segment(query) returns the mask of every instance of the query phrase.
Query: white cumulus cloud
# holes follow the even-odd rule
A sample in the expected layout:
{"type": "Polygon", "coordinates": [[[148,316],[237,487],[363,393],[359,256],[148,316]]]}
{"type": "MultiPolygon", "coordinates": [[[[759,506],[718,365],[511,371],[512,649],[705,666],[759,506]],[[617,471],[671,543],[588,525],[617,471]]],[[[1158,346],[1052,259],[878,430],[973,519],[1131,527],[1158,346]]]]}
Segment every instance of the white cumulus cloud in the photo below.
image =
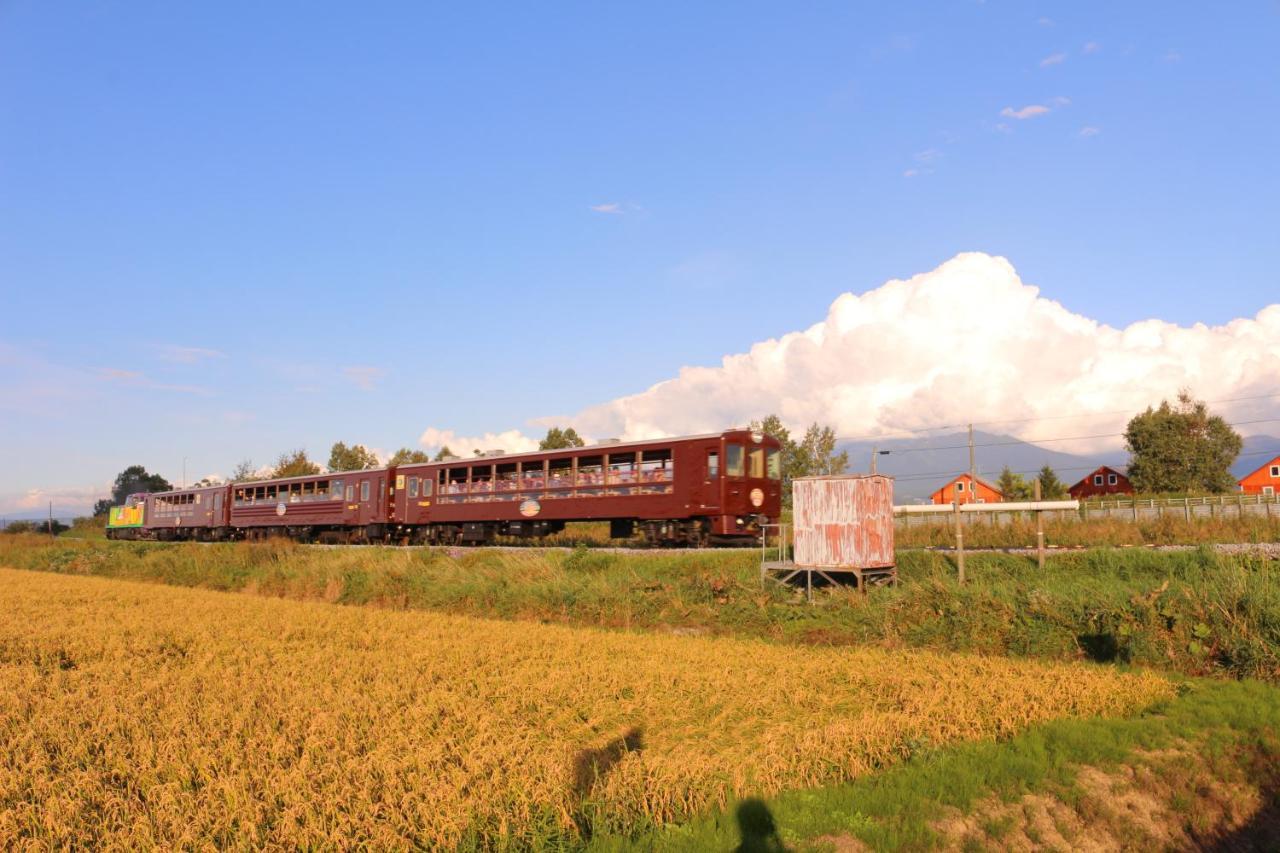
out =
{"type": "Polygon", "coordinates": [[[1062,63],[1067,59],[1067,54],[1063,52],[1056,52],[1042,59],[1039,64],[1041,68],[1045,68],[1062,63]]]}
{"type": "Polygon", "coordinates": [[[1012,107],[1006,107],[1001,110],[1000,115],[1004,117],[1024,120],[1050,113],[1050,108],[1046,106],[1038,104],[1032,104],[1016,109],[1012,107]]]}
{"type": "Polygon", "coordinates": [[[502,450],[509,453],[536,450],[538,446],[538,441],[523,434],[518,430],[513,429],[498,433],[488,432],[481,435],[461,435],[451,430],[431,427],[424,430],[419,439],[419,444],[429,450],[438,450],[447,446],[455,455],[462,457],[471,456],[474,450],[502,450]]]}
{"type": "MultiPolygon", "coordinates": [[[[745,352],[725,356],[718,366],[690,367],[640,393],[587,408],[575,415],[534,420],[534,425],[572,425],[585,436],[633,439],[714,431],[774,412],[793,428],[815,421],[833,425],[841,436],[888,435],[944,425],[1024,419],[998,429],[1029,440],[1119,432],[1129,414],[1188,388],[1201,399],[1218,400],[1274,393],[1280,384],[1280,303],[1263,309],[1256,317],[1216,326],[1180,326],[1152,318],[1118,329],[1073,312],[1022,281],[1007,259],[965,252],[927,273],[889,282],[861,294],[843,293],[833,302],[825,319],[806,329],[756,343],[745,352]]],[[[535,441],[517,431],[461,439],[451,432],[428,429],[420,442],[431,448],[446,444],[460,453],[500,447],[508,451],[532,449],[535,441]]],[[[1080,451],[1119,443],[1112,438],[1055,444],[1055,448],[1080,451]]],[[[1263,424],[1252,431],[1275,429],[1275,424],[1263,424]]]]}

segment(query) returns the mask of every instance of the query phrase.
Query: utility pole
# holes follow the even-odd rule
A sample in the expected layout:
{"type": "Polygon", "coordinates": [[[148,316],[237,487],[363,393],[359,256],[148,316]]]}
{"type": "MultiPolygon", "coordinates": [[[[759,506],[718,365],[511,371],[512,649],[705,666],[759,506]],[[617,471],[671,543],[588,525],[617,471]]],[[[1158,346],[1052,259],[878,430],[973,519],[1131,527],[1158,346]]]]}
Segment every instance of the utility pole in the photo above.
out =
{"type": "Polygon", "coordinates": [[[48,510],[48,532],[51,537],[53,536],[52,504],[50,500],[48,510]]]}
{"type": "Polygon", "coordinates": [[[872,450],[871,459],[870,472],[873,476],[877,474],[877,464],[878,448],[873,446],[872,450]]]}
{"type": "Polygon", "coordinates": [[[977,478],[976,475],[976,462],[973,429],[971,422],[968,426],[969,473],[971,478],[971,489],[976,487],[977,478]]]}

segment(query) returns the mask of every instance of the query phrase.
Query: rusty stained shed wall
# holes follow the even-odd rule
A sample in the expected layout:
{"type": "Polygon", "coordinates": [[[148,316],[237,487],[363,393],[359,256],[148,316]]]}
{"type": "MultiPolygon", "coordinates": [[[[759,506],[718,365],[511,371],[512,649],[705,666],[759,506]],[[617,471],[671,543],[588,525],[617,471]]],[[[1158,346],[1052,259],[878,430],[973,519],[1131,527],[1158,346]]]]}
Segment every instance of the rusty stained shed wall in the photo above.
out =
{"type": "Polygon", "coordinates": [[[893,478],[877,475],[847,475],[801,478],[793,481],[795,565],[825,568],[872,568],[894,566],[893,478]]]}

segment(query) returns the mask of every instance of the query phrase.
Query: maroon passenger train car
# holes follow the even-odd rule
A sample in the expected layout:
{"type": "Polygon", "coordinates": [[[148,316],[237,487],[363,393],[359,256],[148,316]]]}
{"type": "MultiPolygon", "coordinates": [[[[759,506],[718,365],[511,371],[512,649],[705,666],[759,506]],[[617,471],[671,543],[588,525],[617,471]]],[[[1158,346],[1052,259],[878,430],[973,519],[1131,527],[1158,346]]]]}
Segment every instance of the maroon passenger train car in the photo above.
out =
{"type": "Polygon", "coordinates": [[[400,465],[395,470],[393,534],[424,542],[481,542],[498,535],[537,536],[561,530],[568,521],[609,520],[612,538],[632,537],[637,528],[648,542],[702,544],[759,536],[761,524],[777,519],[781,510],[780,447],[775,438],[741,429],[720,433],[649,441],[601,443],[587,447],[448,460],[436,463],[400,465]]]}
{"type": "Polygon", "coordinates": [[[613,538],[627,538],[638,532],[651,543],[702,545],[745,541],[759,536],[763,524],[777,520],[781,510],[780,444],[773,437],[741,429],[720,433],[636,442],[606,442],[587,447],[513,454],[493,453],[473,458],[230,484],[147,495],[142,527],[108,532],[116,538],[136,538],[217,540],[287,536],[305,541],[431,543],[485,543],[499,536],[537,537],[562,530],[569,521],[608,520],[613,538]]]}

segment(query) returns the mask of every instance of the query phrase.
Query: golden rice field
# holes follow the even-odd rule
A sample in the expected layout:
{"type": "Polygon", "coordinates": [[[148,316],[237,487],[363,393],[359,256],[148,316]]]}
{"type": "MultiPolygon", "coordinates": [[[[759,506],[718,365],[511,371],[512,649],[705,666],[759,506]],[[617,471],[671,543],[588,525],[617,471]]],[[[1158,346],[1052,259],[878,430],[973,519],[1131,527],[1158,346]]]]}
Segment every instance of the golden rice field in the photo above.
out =
{"type": "Polygon", "coordinates": [[[845,780],[901,759],[913,750],[965,739],[1004,737],[1034,723],[1065,715],[1129,714],[1173,694],[1172,685],[1158,675],[1092,667],[872,649],[803,650],[753,641],[634,634],[298,602],[107,580],[0,570],[0,845],[286,847],[347,845],[503,848],[577,844],[587,832],[624,831],[680,818],[742,796],[845,780]]]}

